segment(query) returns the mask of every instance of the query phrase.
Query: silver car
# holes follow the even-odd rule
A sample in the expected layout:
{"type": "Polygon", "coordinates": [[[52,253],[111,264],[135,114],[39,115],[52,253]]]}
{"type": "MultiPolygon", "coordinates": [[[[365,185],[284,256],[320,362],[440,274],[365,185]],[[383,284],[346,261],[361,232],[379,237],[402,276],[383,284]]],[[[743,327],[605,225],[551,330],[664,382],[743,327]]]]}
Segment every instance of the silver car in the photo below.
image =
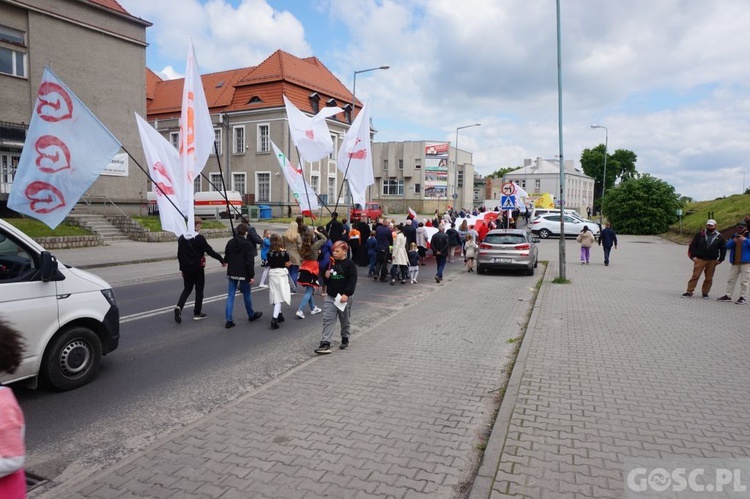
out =
{"type": "Polygon", "coordinates": [[[523,269],[527,275],[533,275],[538,263],[538,246],[539,239],[530,235],[526,230],[516,229],[496,229],[488,232],[479,246],[476,256],[476,262],[477,272],[481,274],[490,269],[523,269]]]}

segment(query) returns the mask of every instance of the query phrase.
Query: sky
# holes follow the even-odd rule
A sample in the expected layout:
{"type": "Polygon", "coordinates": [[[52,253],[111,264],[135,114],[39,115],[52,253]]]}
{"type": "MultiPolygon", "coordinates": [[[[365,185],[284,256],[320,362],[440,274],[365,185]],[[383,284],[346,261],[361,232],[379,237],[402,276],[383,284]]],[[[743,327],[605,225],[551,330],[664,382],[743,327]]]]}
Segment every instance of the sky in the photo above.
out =
{"type": "MultiPolygon", "coordinates": [[[[154,23],[147,31],[147,66],[165,78],[183,76],[189,38],[193,39],[201,74],[257,65],[279,48],[300,58],[315,56],[351,90],[354,71],[387,65],[390,69],[357,74],[356,96],[370,103],[376,142],[418,140],[456,142],[456,128],[477,123],[482,125],[459,130],[459,148],[473,153],[476,172],[488,174],[505,167],[522,166],[525,158],[555,158],[560,154],[558,128],[557,14],[554,0],[118,0],[133,15],[154,23]]],[[[560,0],[563,148],[563,158],[578,163],[583,150],[607,142],[609,152],[625,148],[637,154],[636,169],[670,183],[679,194],[703,201],[743,192],[750,179],[750,111],[750,64],[746,63],[750,39],[750,5],[744,0],[560,0]],[[606,125],[607,129],[591,129],[592,124],[606,125]]]]}

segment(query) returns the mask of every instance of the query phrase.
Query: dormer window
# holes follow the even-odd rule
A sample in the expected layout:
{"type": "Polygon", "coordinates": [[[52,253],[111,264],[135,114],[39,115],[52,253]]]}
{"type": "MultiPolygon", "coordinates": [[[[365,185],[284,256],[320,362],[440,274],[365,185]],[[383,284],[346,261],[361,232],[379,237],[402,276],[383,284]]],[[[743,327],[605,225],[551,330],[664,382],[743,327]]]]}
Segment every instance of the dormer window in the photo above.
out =
{"type": "Polygon", "coordinates": [[[326,106],[329,107],[336,107],[337,105],[336,101],[333,97],[326,102],[326,106]]]}
{"type": "Polygon", "coordinates": [[[313,113],[316,114],[319,112],[319,104],[320,98],[319,94],[316,92],[309,95],[309,100],[313,113]]]}
{"type": "Polygon", "coordinates": [[[220,81],[216,84],[215,88],[219,88],[223,87],[224,83],[224,81],[220,81]]]}
{"type": "Polygon", "coordinates": [[[348,105],[344,106],[345,122],[348,122],[350,125],[352,122],[352,105],[350,104],[346,104],[348,105]]]}
{"type": "Polygon", "coordinates": [[[248,104],[262,103],[263,102],[261,98],[258,96],[253,96],[248,102],[248,104]]]}

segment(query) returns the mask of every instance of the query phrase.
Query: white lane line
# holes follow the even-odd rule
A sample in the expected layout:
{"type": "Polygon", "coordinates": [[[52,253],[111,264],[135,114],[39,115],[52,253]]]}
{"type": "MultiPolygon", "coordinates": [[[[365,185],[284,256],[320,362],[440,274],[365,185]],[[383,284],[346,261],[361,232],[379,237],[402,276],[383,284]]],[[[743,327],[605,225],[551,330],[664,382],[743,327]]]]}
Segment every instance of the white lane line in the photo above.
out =
{"type": "MultiPolygon", "coordinates": [[[[170,306],[146,311],[121,317],[120,322],[121,324],[144,319],[167,313],[171,313],[175,307],[174,305],[170,306]]],[[[204,304],[222,300],[226,300],[226,294],[209,297],[204,297],[203,303],[204,304]]],[[[186,303],[185,308],[187,308],[194,305],[194,300],[186,303]]],[[[255,287],[251,289],[251,293],[263,290],[260,288],[255,287]]],[[[237,294],[240,294],[239,290],[237,294]]]]}

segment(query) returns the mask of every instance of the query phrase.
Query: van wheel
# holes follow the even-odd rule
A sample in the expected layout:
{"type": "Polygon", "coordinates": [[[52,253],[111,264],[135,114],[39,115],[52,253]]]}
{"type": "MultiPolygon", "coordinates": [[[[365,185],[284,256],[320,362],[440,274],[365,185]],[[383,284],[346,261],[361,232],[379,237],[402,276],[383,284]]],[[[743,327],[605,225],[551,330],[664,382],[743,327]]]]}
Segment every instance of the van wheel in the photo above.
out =
{"type": "Polygon", "coordinates": [[[56,336],[46,349],[41,368],[41,374],[43,379],[51,388],[62,391],[69,390],[85,385],[95,377],[101,358],[102,347],[98,336],[90,329],[79,326],[64,330],[56,336]]]}

